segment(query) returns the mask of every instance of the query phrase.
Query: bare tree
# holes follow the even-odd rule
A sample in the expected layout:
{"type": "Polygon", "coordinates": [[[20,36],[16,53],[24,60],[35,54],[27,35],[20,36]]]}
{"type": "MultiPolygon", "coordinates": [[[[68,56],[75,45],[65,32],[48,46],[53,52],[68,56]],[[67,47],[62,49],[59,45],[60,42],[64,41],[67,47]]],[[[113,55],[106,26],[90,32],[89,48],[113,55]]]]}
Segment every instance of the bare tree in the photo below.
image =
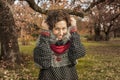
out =
{"type": "MultiPolygon", "coordinates": [[[[15,0],[0,0],[0,37],[1,49],[1,53],[0,55],[1,59],[5,60],[8,59],[12,61],[13,62],[18,62],[20,59],[19,52],[19,48],[17,38],[15,24],[13,16],[12,11],[11,5],[13,4],[15,0]]],[[[103,6],[101,4],[107,5],[114,4],[114,2],[116,2],[119,8],[120,0],[93,0],[93,2],[83,2],[80,0],[72,0],[70,5],[68,6],[67,7],[68,3],[67,0],[36,0],[37,2],[36,4],[35,0],[25,0],[26,1],[27,1],[30,7],[37,12],[38,12],[42,14],[46,14],[52,10],[54,8],[48,9],[47,8],[49,7],[43,8],[39,6],[43,3],[45,2],[43,1],[48,1],[43,5],[47,6],[51,6],[50,5],[51,4],[55,4],[53,5],[58,4],[60,7],[62,4],[62,8],[58,8],[61,9],[66,10],[69,14],[74,15],[81,17],[85,17],[83,16],[86,15],[86,13],[92,13],[92,9],[97,6],[99,10],[101,6],[102,8],[103,6]],[[84,4],[83,3],[90,5],[86,8],[88,9],[81,9],[81,5],[80,4],[84,4]],[[48,5],[46,5],[47,3],[51,3],[48,5]],[[79,3],[78,5],[78,1],[79,3]]],[[[107,25],[109,26],[104,28],[106,29],[107,27],[107,31],[111,31],[113,28],[111,27],[115,26],[114,22],[119,23],[115,20],[118,19],[118,18],[120,14],[118,10],[118,13],[112,17],[109,21],[110,25],[107,25]]],[[[96,22],[97,27],[95,27],[96,34],[98,33],[99,35],[99,31],[101,28],[99,27],[101,27],[99,23],[98,25],[96,22]]],[[[104,18],[100,18],[100,15],[99,18],[98,22],[102,23],[101,24],[106,25],[106,22],[105,24],[101,22],[105,20],[104,18]]],[[[107,36],[107,34],[109,32],[105,32],[107,36]]],[[[22,0],[20,0],[22,1],[24,1],[22,0]]],[[[114,29],[116,29],[115,27],[114,29]]]]}
{"type": "Polygon", "coordinates": [[[0,59],[5,60],[9,60],[10,62],[14,62],[18,63],[20,62],[20,58],[19,54],[20,55],[18,43],[17,38],[14,19],[13,16],[13,14],[12,14],[10,5],[13,3],[12,0],[10,0],[12,1],[8,0],[8,2],[3,0],[0,0],[0,35],[1,49],[0,59]]]}

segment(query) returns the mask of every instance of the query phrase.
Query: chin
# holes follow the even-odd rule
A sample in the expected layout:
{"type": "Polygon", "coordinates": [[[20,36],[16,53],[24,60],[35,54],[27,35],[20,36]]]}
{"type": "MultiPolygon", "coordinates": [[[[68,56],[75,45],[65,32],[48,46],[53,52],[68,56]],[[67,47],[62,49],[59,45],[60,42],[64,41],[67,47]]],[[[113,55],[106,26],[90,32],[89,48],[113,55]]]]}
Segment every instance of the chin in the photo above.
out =
{"type": "Polygon", "coordinates": [[[64,38],[58,38],[58,40],[62,40],[64,38]]]}
{"type": "Polygon", "coordinates": [[[59,39],[57,40],[63,40],[61,39],[63,38],[59,39]]]}

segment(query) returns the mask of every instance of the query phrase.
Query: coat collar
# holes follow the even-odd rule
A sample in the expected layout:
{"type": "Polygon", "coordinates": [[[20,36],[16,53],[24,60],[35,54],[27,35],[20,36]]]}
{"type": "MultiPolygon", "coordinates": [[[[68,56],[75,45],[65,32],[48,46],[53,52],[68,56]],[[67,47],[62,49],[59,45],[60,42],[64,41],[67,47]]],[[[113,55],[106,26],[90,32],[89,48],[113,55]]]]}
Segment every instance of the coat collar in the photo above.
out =
{"type": "MultiPolygon", "coordinates": [[[[50,31],[50,43],[53,44],[54,44],[58,41],[56,37],[53,33],[54,32],[50,31]]],[[[70,40],[71,35],[69,31],[68,30],[66,35],[64,35],[64,36],[62,40],[63,40],[63,44],[66,44],[67,41],[70,40]]]]}

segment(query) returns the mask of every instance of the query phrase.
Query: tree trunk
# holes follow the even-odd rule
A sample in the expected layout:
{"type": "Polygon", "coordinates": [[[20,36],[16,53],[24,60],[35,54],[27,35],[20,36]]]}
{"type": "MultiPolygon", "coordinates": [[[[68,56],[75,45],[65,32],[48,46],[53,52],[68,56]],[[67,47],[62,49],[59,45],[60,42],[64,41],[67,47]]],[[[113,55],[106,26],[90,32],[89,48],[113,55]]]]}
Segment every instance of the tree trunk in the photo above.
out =
{"type": "Polygon", "coordinates": [[[115,29],[113,32],[114,38],[118,37],[117,36],[115,29]]]}
{"type": "Polygon", "coordinates": [[[109,41],[110,37],[109,36],[109,32],[105,32],[105,41],[109,41]]]}
{"type": "Polygon", "coordinates": [[[100,41],[101,40],[101,36],[100,31],[101,33],[100,28],[100,27],[96,25],[95,25],[94,29],[95,35],[94,40],[96,41],[100,41]]]}
{"type": "Polygon", "coordinates": [[[20,55],[18,43],[17,38],[17,33],[15,28],[15,24],[14,20],[13,15],[9,6],[9,2],[8,4],[7,2],[3,0],[1,1],[0,2],[0,34],[1,48],[1,52],[0,56],[2,60],[8,60],[12,62],[19,63],[20,61],[20,55]]]}

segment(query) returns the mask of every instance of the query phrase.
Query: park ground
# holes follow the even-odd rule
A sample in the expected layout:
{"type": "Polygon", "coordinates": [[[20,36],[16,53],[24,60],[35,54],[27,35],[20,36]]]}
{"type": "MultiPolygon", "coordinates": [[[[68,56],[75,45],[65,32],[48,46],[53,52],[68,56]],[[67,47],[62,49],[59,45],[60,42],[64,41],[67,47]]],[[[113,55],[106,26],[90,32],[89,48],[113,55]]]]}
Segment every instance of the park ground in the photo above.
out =
{"type": "MultiPolygon", "coordinates": [[[[78,64],[76,66],[79,78],[79,80],[120,80],[120,40],[119,38],[117,39],[113,39],[109,41],[101,41],[97,42],[91,41],[82,41],[86,49],[86,55],[78,60],[78,64]]],[[[11,63],[6,63],[2,62],[0,68],[0,80],[37,80],[37,79],[39,72],[39,68],[35,66],[34,62],[33,61],[33,50],[35,46],[35,42],[31,42],[31,45],[27,46],[22,46],[20,43],[20,48],[21,54],[22,54],[24,59],[24,63],[19,66],[17,66],[13,69],[12,67],[4,65],[6,64],[10,64],[11,63]]]]}

